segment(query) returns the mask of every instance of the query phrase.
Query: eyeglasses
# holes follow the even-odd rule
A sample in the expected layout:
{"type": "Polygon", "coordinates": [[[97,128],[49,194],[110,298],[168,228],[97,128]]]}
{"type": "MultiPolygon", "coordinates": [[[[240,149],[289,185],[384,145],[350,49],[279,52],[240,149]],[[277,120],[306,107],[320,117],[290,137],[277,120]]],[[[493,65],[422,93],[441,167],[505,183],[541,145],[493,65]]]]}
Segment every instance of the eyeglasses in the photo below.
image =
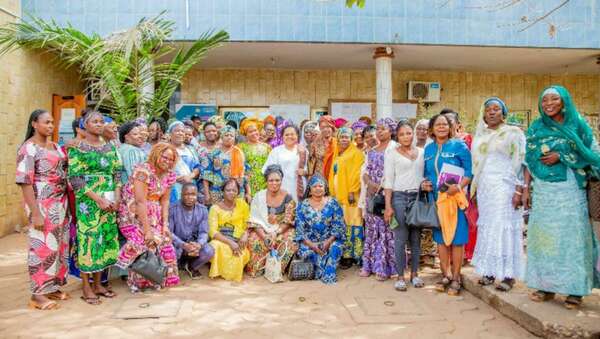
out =
{"type": "Polygon", "coordinates": [[[163,154],[160,158],[166,162],[172,163],[175,162],[175,158],[171,157],[168,156],[163,154]]]}

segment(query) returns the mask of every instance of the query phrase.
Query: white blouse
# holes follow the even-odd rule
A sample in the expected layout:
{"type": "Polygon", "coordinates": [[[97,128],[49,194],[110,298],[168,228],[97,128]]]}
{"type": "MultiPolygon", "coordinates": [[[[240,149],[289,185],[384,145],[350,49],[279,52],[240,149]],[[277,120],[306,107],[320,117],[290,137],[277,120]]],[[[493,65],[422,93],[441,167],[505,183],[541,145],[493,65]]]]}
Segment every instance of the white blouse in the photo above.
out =
{"type": "Polygon", "coordinates": [[[399,191],[418,190],[423,179],[424,171],[424,149],[416,148],[418,153],[417,158],[413,161],[398,152],[396,147],[386,149],[384,157],[384,180],[383,185],[384,189],[390,189],[393,191],[399,191]]]}
{"type": "Polygon", "coordinates": [[[274,148],[270,153],[262,169],[263,174],[269,165],[276,164],[281,166],[284,174],[282,181],[282,189],[289,193],[295,201],[298,201],[297,190],[297,174],[300,158],[298,153],[297,146],[292,150],[288,150],[283,144],[274,148]]]}

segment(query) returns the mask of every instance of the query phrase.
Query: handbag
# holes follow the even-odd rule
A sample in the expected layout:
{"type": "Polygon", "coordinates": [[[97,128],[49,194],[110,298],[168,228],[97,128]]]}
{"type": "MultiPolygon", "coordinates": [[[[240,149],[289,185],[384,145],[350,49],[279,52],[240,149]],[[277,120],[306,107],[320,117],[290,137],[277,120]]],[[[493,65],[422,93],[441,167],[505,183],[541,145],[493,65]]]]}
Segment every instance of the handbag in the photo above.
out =
{"type": "Polygon", "coordinates": [[[305,260],[301,258],[296,254],[290,264],[289,272],[288,273],[288,277],[290,281],[299,280],[310,280],[314,279],[314,266],[312,263],[305,260]]]}
{"type": "Polygon", "coordinates": [[[267,256],[265,266],[265,271],[264,276],[269,282],[274,283],[283,282],[282,267],[282,262],[278,255],[277,250],[272,249],[267,256]]]}
{"type": "Polygon", "coordinates": [[[597,222],[600,221],[600,181],[594,180],[588,180],[587,194],[589,211],[589,214],[592,220],[597,222]]]}
{"type": "Polygon", "coordinates": [[[421,200],[423,193],[420,188],[417,197],[410,208],[406,216],[406,224],[411,227],[423,229],[440,229],[440,224],[436,205],[434,200],[429,198],[429,194],[425,193],[425,199],[421,200]]]}
{"type": "Polygon", "coordinates": [[[158,285],[162,285],[165,279],[167,271],[167,267],[162,258],[155,251],[151,250],[146,250],[145,252],[138,256],[135,260],[129,267],[132,271],[139,274],[146,279],[149,280],[158,285]]]}
{"type": "Polygon", "coordinates": [[[383,193],[383,190],[379,189],[375,195],[370,199],[369,200],[367,204],[367,209],[368,213],[369,213],[376,216],[383,217],[385,210],[385,197],[383,193]]]}

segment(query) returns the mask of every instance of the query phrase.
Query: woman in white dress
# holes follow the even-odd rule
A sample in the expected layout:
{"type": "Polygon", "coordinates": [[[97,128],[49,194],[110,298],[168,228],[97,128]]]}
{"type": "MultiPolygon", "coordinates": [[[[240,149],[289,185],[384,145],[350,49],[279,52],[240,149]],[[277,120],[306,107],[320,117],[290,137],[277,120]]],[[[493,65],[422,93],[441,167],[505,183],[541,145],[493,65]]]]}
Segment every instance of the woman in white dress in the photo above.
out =
{"type": "Polygon", "coordinates": [[[521,197],[523,189],[521,180],[525,153],[525,137],[520,128],[504,124],[508,109],[502,100],[492,97],[485,101],[482,107],[472,149],[473,169],[474,178],[471,188],[472,194],[476,194],[479,212],[476,247],[472,261],[476,271],[482,277],[479,283],[483,285],[492,285],[496,279],[502,280],[495,288],[508,292],[514,284],[515,279],[523,278],[524,264],[522,226],[521,197]]]}
{"type": "Polygon", "coordinates": [[[289,193],[296,202],[298,202],[298,198],[302,196],[304,189],[304,176],[306,172],[307,152],[305,148],[298,144],[299,136],[299,131],[297,127],[293,125],[289,125],[283,128],[282,133],[283,144],[274,148],[269,155],[262,169],[264,173],[267,167],[274,164],[281,166],[284,174],[282,181],[282,189],[289,193]]]}

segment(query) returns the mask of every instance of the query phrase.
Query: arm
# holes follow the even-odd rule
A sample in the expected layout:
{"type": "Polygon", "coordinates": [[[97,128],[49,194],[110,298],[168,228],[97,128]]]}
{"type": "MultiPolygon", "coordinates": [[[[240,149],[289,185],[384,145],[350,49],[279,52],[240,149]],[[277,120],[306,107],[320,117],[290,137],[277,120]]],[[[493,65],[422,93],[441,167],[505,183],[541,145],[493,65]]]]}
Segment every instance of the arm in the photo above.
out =
{"type": "Polygon", "coordinates": [[[161,211],[162,218],[163,222],[162,229],[163,234],[169,234],[169,210],[170,198],[172,186],[171,186],[164,192],[160,199],[161,211]]]}
{"type": "Polygon", "coordinates": [[[239,250],[239,246],[232,240],[222,234],[218,231],[219,221],[217,208],[218,207],[214,206],[210,209],[208,218],[209,230],[209,235],[212,239],[220,241],[228,245],[232,250],[235,254],[239,250]]]}
{"type": "MultiPolygon", "coordinates": [[[[175,227],[176,223],[174,215],[175,214],[170,211],[169,216],[169,220],[168,225],[171,235],[173,243],[175,247],[182,247],[182,246],[185,242],[178,237],[175,232],[175,227]]],[[[174,206],[170,207],[174,209],[174,206]]]]}
{"type": "Polygon", "coordinates": [[[31,224],[35,229],[42,230],[44,223],[44,218],[37,203],[33,186],[35,179],[35,148],[31,147],[27,144],[25,144],[18,150],[17,161],[16,182],[21,188],[24,200],[31,212],[31,224]]]}
{"type": "Polygon", "coordinates": [[[20,184],[24,200],[26,204],[31,212],[31,224],[34,228],[38,230],[42,230],[44,225],[44,217],[41,212],[37,203],[34,192],[32,184],[20,184]]]}
{"type": "Polygon", "coordinates": [[[524,176],[524,184],[522,194],[522,203],[525,209],[530,209],[531,207],[531,198],[530,187],[532,179],[532,177],[530,172],[527,167],[524,167],[523,178],[524,176]]]}
{"type": "Polygon", "coordinates": [[[150,246],[154,241],[154,236],[150,227],[148,219],[148,212],[146,206],[147,183],[135,177],[134,182],[134,195],[136,210],[136,216],[138,220],[142,226],[145,241],[147,246],[150,246]]]}
{"type": "Polygon", "coordinates": [[[384,219],[386,223],[389,223],[394,213],[393,210],[392,201],[393,185],[395,181],[394,164],[394,160],[389,152],[385,152],[384,159],[384,173],[382,187],[384,188],[385,206],[384,219]]]}
{"type": "Polygon", "coordinates": [[[208,241],[208,228],[209,230],[208,222],[207,213],[208,215],[206,208],[202,208],[201,211],[202,216],[200,222],[198,236],[197,243],[201,246],[205,246],[208,241]]]}

